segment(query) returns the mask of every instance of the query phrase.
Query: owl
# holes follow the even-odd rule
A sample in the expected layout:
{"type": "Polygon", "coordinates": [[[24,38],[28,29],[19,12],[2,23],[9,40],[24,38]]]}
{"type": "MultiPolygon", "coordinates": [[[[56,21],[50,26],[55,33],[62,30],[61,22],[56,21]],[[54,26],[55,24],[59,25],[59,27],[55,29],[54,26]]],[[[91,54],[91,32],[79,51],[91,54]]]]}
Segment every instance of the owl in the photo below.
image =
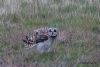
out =
{"type": "Polygon", "coordinates": [[[25,36],[27,37],[24,39],[23,40],[24,43],[28,45],[26,45],[27,48],[31,48],[35,46],[37,50],[41,53],[48,52],[51,50],[52,46],[52,45],[58,34],[58,32],[57,28],[40,28],[34,31],[34,35],[32,35],[32,37],[25,36]]]}

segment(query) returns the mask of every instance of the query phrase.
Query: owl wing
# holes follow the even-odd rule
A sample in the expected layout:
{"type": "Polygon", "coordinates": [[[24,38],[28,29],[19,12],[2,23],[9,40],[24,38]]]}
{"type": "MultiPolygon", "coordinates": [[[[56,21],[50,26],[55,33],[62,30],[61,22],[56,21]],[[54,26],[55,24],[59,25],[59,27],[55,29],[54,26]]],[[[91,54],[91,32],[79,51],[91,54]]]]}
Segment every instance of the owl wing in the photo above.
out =
{"type": "Polygon", "coordinates": [[[25,44],[34,44],[35,43],[35,39],[26,35],[22,40],[25,44]]]}
{"type": "Polygon", "coordinates": [[[48,40],[48,37],[47,28],[40,28],[34,31],[35,33],[36,43],[43,42],[46,40],[48,40]]]}
{"type": "Polygon", "coordinates": [[[47,39],[48,41],[48,37],[47,30],[42,28],[41,28],[36,30],[35,30],[32,36],[30,37],[26,35],[26,37],[25,35],[23,40],[22,41],[26,44],[24,45],[29,47],[34,45],[35,44],[46,41],[47,39]]]}
{"type": "Polygon", "coordinates": [[[36,38],[36,43],[43,42],[47,40],[48,40],[48,36],[44,35],[38,35],[38,38],[36,38]]]}

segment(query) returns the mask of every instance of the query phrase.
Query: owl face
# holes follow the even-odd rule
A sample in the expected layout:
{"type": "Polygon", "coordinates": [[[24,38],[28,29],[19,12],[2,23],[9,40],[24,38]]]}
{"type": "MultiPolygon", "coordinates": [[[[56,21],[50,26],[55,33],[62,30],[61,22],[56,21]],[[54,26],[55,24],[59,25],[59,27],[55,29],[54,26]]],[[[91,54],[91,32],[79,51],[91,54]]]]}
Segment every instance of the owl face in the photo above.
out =
{"type": "Polygon", "coordinates": [[[58,32],[56,28],[49,28],[48,31],[48,36],[52,38],[58,37],[57,36],[58,32]]]}

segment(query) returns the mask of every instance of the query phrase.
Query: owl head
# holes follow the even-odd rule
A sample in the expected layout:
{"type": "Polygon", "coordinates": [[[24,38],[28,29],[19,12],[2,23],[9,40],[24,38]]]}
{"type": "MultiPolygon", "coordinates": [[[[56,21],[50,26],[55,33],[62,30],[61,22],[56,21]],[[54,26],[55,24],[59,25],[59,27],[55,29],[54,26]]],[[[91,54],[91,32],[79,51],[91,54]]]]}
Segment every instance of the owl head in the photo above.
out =
{"type": "Polygon", "coordinates": [[[48,36],[52,38],[56,38],[58,34],[58,32],[57,28],[48,28],[48,36]]]}

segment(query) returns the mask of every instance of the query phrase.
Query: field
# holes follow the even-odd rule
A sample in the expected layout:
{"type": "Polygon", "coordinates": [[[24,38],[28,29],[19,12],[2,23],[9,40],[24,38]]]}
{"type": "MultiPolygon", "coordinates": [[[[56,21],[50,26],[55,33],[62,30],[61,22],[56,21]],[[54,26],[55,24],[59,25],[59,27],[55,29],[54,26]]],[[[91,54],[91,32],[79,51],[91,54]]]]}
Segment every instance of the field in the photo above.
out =
{"type": "Polygon", "coordinates": [[[38,1],[40,0],[22,0],[24,1],[16,0],[8,0],[6,3],[6,0],[2,0],[1,2],[0,0],[0,67],[100,67],[100,4],[99,6],[100,1],[98,0],[46,0],[38,1]],[[41,27],[54,27],[58,28],[60,33],[64,32],[64,34],[63,34],[57,38],[54,44],[54,47],[52,52],[41,54],[36,54],[33,49],[25,49],[23,44],[22,40],[21,40],[24,34],[32,33],[34,29],[40,28],[41,27]]]}

